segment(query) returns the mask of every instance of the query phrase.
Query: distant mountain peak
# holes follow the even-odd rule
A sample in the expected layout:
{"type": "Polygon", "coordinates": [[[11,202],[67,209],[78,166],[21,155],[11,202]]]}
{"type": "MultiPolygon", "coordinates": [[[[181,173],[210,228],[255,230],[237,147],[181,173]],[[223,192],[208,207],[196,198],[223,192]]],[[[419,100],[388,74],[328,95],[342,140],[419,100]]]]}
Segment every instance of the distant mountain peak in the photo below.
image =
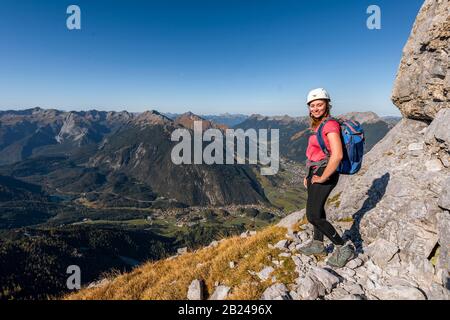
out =
{"type": "Polygon", "coordinates": [[[197,121],[204,120],[205,120],[204,118],[190,111],[188,111],[178,116],[176,119],[182,119],[187,118],[192,119],[197,121]]]}
{"type": "Polygon", "coordinates": [[[121,111],[117,112],[111,111],[107,112],[106,119],[109,121],[116,119],[121,119],[128,120],[132,118],[134,116],[128,112],[128,111],[123,110],[125,111],[121,111]]]}
{"type": "Polygon", "coordinates": [[[45,110],[39,107],[35,107],[30,110],[32,114],[33,113],[37,113],[45,110]]]}
{"type": "Polygon", "coordinates": [[[270,121],[275,121],[285,123],[285,124],[292,123],[304,122],[309,117],[294,117],[284,114],[286,115],[278,116],[266,116],[259,114],[252,114],[249,118],[249,119],[261,121],[263,120],[270,121]]]}
{"type": "Polygon", "coordinates": [[[249,118],[250,119],[259,120],[263,120],[269,118],[266,116],[264,116],[260,114],[251,114],[249,118]]]}
{"type": "Polygon", "coordinates": [[[157,124],[162,125],[172,123],[172,120],[155,110],[149,110],[151,111],[146,111],[138,115],[134,120],[134,122],[141,125],[145,125],[148,124],[153,125],[157,124]]]}
{"type": "Polygon", "coordinates": [[[208,120],[205,119],[200,116],[189,111],[187,112],[182,114],[176,118],[174,122],[177,124],[189,129],[193,129],[194,127],[194,122],[197,121],[202,121],[202,128],[203,130],[207,130],[213,128],[217,129],[224,130],[228,128],[226,125],[216,124],[215,122],[208,120]]]}
{"type": "Polygon", "coordinates": [[[371,111],[366,111],[368,112],[349,112],[338,117],[343,118],[355,120],[361,123],[374,123],[379,121],[383,121],[376,113],[371,111]]]}

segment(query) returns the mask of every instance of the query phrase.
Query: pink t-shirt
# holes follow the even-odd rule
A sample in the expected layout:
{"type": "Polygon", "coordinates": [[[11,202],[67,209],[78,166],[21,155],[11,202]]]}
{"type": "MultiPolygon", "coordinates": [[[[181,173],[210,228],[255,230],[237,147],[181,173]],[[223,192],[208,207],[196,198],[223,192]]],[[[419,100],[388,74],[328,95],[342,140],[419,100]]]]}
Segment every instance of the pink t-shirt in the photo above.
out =
{"type": "MultiPolygon", "coordinates": [[[[321,150],[316,134],[311,134],[309,138],[308,145],[306,152],[306,156],[310,161],[315,162],[322,160],[326,158],[326,154],[321,150]]],[[[322,131],[322,135],[324,139],[327,150],[331,153],[330,143],[327,137],[327,133],[334,132],[340,134],[340,126],[338,122],[334,120],[329,120],[324,126],[322,131]]],[[[315,130],[316,133],[319,127],[319,125],[315,130]]]]}

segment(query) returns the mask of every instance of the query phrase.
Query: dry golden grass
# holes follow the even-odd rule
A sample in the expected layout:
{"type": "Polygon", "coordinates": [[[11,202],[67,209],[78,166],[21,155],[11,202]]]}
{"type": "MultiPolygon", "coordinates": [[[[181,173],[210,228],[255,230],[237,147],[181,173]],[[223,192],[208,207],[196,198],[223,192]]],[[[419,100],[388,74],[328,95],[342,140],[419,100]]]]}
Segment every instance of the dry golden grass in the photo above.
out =
{"type": "Polygon", "coordinates": [[[303,218],[294,224],[291,229],[292,229],[293,232],[300,232],[306,230],[302,227],[305,225],[309,223],[307,219],[306,215],[304,215],[303,218]]]}
{"type": "Polygon", "coordinates": [[[215,282],[230,286],[232,290],[229,299],[240,299],[245,300],[258,299],[266,288],[272,284],[268,281],[260,282],[258,278],[248,271],[258,272],[265,266],[271,265],[272,257],[280,260],[285,259],[283,266],[274,272],[279,282],[292,283],[294,274],[292,259],[277,257],[281,250],[268,248],[268,243],[274,244],[285,237],[286,229],[274,226],[267,228],[253,236],[246,238],[234,237],[223,240],[217,247],[208,247],[170,259],[147,263],[127,274],[111,277],[111,282],[102,287],[83,289],[74,294],[63,297],[65,299],[125,299],[177,300],[186,299],[188,287],[193,279],[202,279],[205,283],[207,297],[213,292],[215,282]],[[229,266],[229,261],[233,261],[237,264],[232,270],[229,266]]]}

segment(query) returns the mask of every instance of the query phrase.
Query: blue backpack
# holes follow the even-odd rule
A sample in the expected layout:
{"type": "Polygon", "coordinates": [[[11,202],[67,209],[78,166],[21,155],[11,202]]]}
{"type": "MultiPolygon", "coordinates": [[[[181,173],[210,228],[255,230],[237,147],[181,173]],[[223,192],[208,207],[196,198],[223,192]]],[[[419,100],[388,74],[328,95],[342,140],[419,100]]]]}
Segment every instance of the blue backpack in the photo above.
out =
{"type": "Polygon", "coordinates": [[[365,139],[364,131],[359,122],[353,120],[329,118],[321,123],[317,132],[317,139],[322,150],[329,158],[329,151],[327,150],[325,142],[322,136],[322,131],[325,124],[330,120],[335,120],[340,124],[341,134],[341,138],[343,145],[343,158],[337,169],[338,172],[342,174],[352,175],[357,173],[361,167],[363,159],[365,139]]]}

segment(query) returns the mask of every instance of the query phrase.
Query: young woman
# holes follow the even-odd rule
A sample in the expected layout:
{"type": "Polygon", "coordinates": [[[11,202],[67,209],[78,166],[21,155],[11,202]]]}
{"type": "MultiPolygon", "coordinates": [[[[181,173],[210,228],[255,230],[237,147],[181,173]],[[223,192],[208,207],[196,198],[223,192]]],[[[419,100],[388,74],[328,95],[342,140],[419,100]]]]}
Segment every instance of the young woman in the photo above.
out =
{"type": "Polygon", "coordinates": [[[354,248],[350,245],[345,245],[344,241],[330,222],[327,221],[324,207],[328,196],[337,184],[339,179],[339,173],[336,171],[343,156],[343,150],[341,141],[340,128],[339,123],[335,120],[330,119],[331,100],[329,95],[325,89],[320,88],[311,91],[308,96],[307,102],[309,109],[311,121],[311,129],[312,133],[309,139],[308,145],[306,153],[308,160],[308,175],[304,179],[304,184],[308,191],[308,196],[306,210],[307,219],[314,227],[314,236],[312,241],[307,245],[300,249],[301,253],[308,255],[327,255],[323,241],[325,236],[334,244],[335,249],[331,257],[328,259],[327,264],[336,267],[343,267],[354,255],[354,248]],[[323,127],[322,134],[325,144],[330,155],[329,157],[324,153],[320,147],[316,134],[321,122],[328,120],[323,127]]]}

